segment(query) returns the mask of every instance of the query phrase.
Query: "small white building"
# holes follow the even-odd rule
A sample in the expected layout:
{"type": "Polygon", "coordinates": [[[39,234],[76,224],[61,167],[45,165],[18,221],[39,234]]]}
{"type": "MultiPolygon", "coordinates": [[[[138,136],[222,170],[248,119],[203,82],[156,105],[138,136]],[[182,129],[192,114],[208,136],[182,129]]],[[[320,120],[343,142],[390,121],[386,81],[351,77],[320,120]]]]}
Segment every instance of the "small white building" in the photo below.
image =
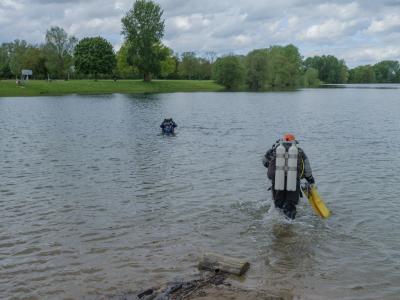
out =
{"type": "Polygon", "coordinates": [[[29,76],[32,76],[33,74],[32,70],[26,69],[22,69],[21,74],[21,80],[29,80],[29,76]]]}

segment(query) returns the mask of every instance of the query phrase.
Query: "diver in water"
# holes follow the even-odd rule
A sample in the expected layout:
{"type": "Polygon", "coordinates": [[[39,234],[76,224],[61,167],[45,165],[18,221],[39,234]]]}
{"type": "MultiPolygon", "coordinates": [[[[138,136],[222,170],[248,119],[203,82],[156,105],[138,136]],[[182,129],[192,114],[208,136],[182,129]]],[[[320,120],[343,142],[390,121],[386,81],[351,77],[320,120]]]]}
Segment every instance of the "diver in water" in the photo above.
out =
{"type": "Polygon", "coordinates": [[[296,213],[296,206],[298,203],[301,196],[300,183],[300,179],[305,178],[312,187],[315,183],[309,161],[303,150],[299,147],[294,135],[292,134],[285,134],[283,138],[277,141],[266,153],[263,159],[263,164],[268,170],[268,177],[272,183],[271,189],[275,207],[277,207],[282,210],[285,215],[290,219],[295,219],[296,213]]]}
{"type": "Polygon", "coordinates": [[[164,119],[164,120],[160,126],[163,134],[174,134],[174,131],[177,126],[177,124],[172,120],[174,119],[170,118],[168,119],[164,119]]]}

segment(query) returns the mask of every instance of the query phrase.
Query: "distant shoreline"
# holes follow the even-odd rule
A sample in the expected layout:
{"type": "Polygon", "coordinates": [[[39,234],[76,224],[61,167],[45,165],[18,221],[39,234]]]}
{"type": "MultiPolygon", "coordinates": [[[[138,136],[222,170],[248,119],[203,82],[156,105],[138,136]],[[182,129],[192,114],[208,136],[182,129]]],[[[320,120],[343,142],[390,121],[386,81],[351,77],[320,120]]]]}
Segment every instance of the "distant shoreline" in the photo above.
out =
{"type": "Polygon", "coordinates": [[[118,93],[126,94],[141,93],[162,93],[185,92],[212,92],[223,91],[224,87],[211,80],[154,80],[149,83],[142,80],[100,80],[96,81],[92,80],[55,80],[48,82],[45,80],[30,80],[21,86],[18,87],[15,80],[0,80],[0,97],[19,97],[42,96],[54,96],[74,94],[91,95],[96,95],[118,93]]]}
{"type": "MultiPolygon", "coordinates": [[[[45,80],[30,80],[21,86],[17,86],[15,80],[0,80],[0,97],[23,97],[46,96],[57,96],[77,94],[80,95],[93,95],[112,94],[116,93],[123,94],[162,93],[193,92],[218,92],[227,91],[223,86],[218,84],[211,80],[154,80],[149,83],[142,80],[97,80],[84,80],[55,80],[48,82],[45,80]]],[[[323,84],[318,87],[308,87],[311,88],[330,88],[381,89],[400,89],[400,84],[323,84]]],[[[305,88],[306,87],[299,87],[287,89],[268,89],[257,91],[253,91],[243,88],[231,92],[255,92],[292,91],[305,88]]]]}

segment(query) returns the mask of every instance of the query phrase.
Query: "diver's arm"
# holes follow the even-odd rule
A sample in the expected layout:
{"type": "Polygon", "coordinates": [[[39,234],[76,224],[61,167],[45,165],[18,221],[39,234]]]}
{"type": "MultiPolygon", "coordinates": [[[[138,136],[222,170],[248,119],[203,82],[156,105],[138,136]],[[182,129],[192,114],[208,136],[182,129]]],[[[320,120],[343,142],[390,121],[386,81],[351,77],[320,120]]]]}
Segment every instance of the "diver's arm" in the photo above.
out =
{"type": "Polygon", "coordinates": [[[262,162],[264,166],[264,167],[268,168],[269,164],[269,160],[267,158],[268,151],[263,157],[262,162]]]}
{"type": "Polygon", "coordinates": [[[262,160],[263,165],[267,168],[268,168],[270,162],[273,157],[273,152],[275,149],[275,145],[273,145],[273,147],[267,151],[262,160]]]}
{"type": "Polygon", "coordinates": [[[310,163],[308,158],[304,151],[301,151],[302,155],[302,157],[304,164],[304,177],[307,181],[310,184],[314,184],[315,182],[314,178],[312,174],[312,171],[310,163]]]}
{"type": "Polygon", "coordinates": [[[264,166],[268,169],[269,163],[273,158],[275,149],[276,149],[279,144],[279,140],[278,139],[266,153],[264,156],[262,161],[264,166]]]}

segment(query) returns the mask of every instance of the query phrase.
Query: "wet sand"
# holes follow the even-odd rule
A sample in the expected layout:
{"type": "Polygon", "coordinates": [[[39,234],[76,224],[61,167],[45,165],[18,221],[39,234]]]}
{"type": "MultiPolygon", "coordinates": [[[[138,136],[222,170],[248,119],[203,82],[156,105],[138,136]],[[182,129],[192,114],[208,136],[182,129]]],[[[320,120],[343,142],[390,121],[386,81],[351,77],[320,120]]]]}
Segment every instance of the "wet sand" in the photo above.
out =
{"type": "Polygon", "coordinates": [[[287,300],[292,299],[292,297],[288,297],[276,295],[272,295],[269,291],[259,291],[243,289],[239,287],[222,285],[223,286],[210,286],[203,288],[199,290],[194,293],[189,297],[184,299],[199,300],[212,300],[216,299],[227,300],[248,300],[252,299],[263,300],[287,300]]]}
{"type": "Polygon", "coordinates": [[[196,279],[194,279],[187,281],[168,283],[160,287],[154,287],[131,293],[109,298],[103,298],[100,300],[186,300],[213,300],[215,299],[230,300],[288,300],[294,299],[291,295],[276,294],[276,293],[267,290],[243,288],[237,280],[228,277],[222,274],[213,275],[213,274],[203,275],[205,274],[199,274],[196,279]]]}

